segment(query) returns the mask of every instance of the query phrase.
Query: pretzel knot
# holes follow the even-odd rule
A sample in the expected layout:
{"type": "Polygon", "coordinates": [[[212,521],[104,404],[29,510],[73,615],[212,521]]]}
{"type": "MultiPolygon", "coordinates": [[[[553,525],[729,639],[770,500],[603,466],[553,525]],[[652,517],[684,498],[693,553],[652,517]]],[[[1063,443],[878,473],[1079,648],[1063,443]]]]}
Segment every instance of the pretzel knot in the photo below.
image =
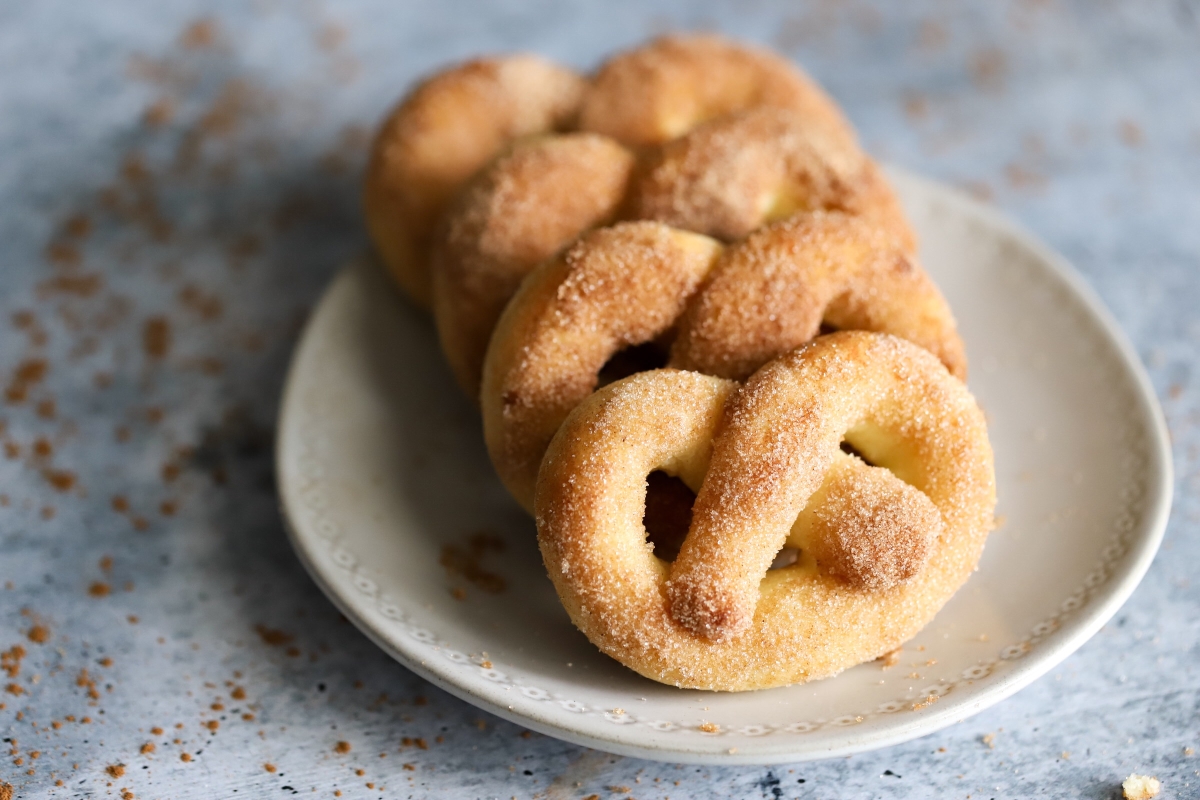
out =
{"type": "Polygon", "coordinates": [[[894,649],[926,625],[974,569],[992,524],[995,501],[993,461],[982,413],[967,390],[928,352],[893,336],[843,331],[817,340],[764,366],[741,387],[727,380],[672,369],[642,373],[602,388],[577,407],[555,436],[538,476],[535,505],[539,542],[547,569],[572,620],[602,651],[649,678],[685,687],[718,690],[767,688],[825,677],[894,649]],[[643,524],[647,474],[657,470],[676,476],[697,492],[690,528],[677,558],[670,564],[655,557],[643,524]],[[771,563],[785,543],[801,548],[796,564],[771,570],[771,563]],[[844,440],[866,460],[841,452],[844,440]]]}

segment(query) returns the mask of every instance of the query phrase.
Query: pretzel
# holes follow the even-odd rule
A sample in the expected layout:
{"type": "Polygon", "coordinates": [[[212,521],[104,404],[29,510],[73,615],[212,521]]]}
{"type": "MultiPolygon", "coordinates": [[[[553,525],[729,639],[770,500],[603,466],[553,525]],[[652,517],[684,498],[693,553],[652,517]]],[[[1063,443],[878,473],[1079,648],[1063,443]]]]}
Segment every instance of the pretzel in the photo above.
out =
{"type": "Polygon", "coordinates": [[[760,107],[707,122],[652,152],[631,191],[629,216],[639,219],[651,219],[728,241],[741,239],[765,223],[793,216],[797,211],[838,210],[868,218],[890,231],[905,250],[915,251],[916,241],[899,203],[878,167],[849,137],[831,135],[794,110],[760,107]]]}
{"type": "Polygon", "coordinates": [[[764,51],[738,45],[715,35],[664,36],[644,46],[616,55],[599,68],[580,110],[580,128],[602,133],[630,146],[643,147],[665,142],[712,118],[758,106],[788,108],[800,113],[809,125],[852,143],[856,139],[853,130],[832,100],[810,79],[789,61],[764,51]]]}
{"type": "Polygon", "coordinates": [[[623,223],[586,234],[568,252],[534,270],[505,309],[489,344],[480,396],[486,444],[497,473],[518,502],[531,509],[536,474],[547,444],[570,411],[599,385],[602,367],[625,348],[656,342],[676,334],[667,365],[742,380],[761,364],[814,338],[823,319],[840,326],[900,334],[936,351],[959,375],[966,369],[952,315],[936,288],[911,258],[895,248],[893,240],[867,222],[841,214],[804,214],[758,231],[742,243],[723,248],[716,240],[652,222],[623,223]]]}
{"type": "Polygon", "coordinates": [[[505,305],[527,273],[576,239],[584,230],[611,221],[623,199],[634,159],[628,150],[609,139],[590,132],[532,137],[521,141],[472,180],[447,211],[443,230],[435,243],[431,259],[434,315],[442,348],[459,383],[469,396],[477,398],[484,356],[493,328],[505,305]]]}
{"type": "Polygon", "coordinates": [[[574,122],[585,81],[574,73],[530,54],[474,60],[437,74],[420,84],[402,101],[383,124],[373,144],[364,185],[363,201],[368,230],[386,267],[403,290],[421,307],[430,305],[430,280],[427,263],[430,238],[440,212],[462,184],[519,136],[564,129],[574,122]]]}
{"type": "Polygon", "coordinates": [[[827,335],[762,367],[743,387],[723,379],[673,369],[641,373],[603,388],[576,407],[553,439],[537,481],[535,511],[542,559],[572,622],[602,651],[648,678],[681,687],[733,691],[774,687],[826,677],[894,649],[921,629],[974,571],[992,523],[995,500],[993,460],[982,414],[968,390],[925,350],[895,337],[860,331],[827,335]],[[652,554],[642,522],[647,475],[659,469],[679,478],[698,492],[690,529],[677,559],[669,565],[652,554]],[[789,541],[802,547],[801,558],[792,566],[768,570],[777,552],[789,541]],[[843,438],[876,467],[839,451],[843,438]]]}
{"type": "Polygon", "coordinates": [[[967,369],[965,351],[947,302],[916,260],[888,232],[863,219],[840,214],[800,214],[757,230],[727,253],[697,296],[689,303],[672,350],[671,366],[742,380],[768,360],[815,337],[823,322],[833,329],[858,329],[891,333],[914,342],[934,353],[957,376],[965,380],[967,369]]]}

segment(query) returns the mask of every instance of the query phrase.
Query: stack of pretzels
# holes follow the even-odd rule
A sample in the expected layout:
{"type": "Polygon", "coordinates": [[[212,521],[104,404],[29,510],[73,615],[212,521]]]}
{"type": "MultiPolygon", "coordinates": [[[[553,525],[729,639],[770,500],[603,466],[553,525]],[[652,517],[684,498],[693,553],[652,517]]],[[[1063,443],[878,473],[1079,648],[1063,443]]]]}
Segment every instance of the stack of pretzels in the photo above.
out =
{"type": "Polygon", "coordinates": [[[792,63],[714,36],[669,36],[613,57],[589,79],[530,55],[481,59],[439,73],[416,87],[384,122],[373,147],[364,193],[368,226],[383,263],[414,303],[432,309],[441,344],[459,384],[481,407],[488,450],[505,487],[535,516],[545,566],[573,622],[604,652],[649,678],[683,687],[722,690],[767,688],[825,677],[893,650],[926,625],[975,568],[993,521],[995,494],[992,455],[983,415],[965,386],[965,353],[946,300],[916,260],[916,241],[894,192],[833,101],[792,63]]]}

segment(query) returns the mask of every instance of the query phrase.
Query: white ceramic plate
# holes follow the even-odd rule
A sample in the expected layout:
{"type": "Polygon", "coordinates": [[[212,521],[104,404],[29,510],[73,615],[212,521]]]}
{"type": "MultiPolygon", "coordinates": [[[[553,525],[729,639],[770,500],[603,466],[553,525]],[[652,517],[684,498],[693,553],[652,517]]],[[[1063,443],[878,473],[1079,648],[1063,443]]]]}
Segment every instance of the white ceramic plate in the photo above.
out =
{"type": "Polygon", "coordinates": [[[542,733],[619,754],[677,762],[766,764],[839,756],[898,743],[945,727],[1004,699],[1046,672],[1090,638],[1132,593],[1159,546],[1170,506],[1171,464],[1161,411],[1136,356],[1099,301],[1063,259],[992,211],[951,190],[902,173],[892,175],[922,240],[922,259],[955,309],[971,362],[971,387],[988,415],[996,459],[1001,527],[990,537],[978,571],[889,670],[873,662],[813,684],[750,693],[720,694],[678,689],[650,682],[602,655],[570,623],[543,571],[532,522],[508,497],[488,464],[476,411],[457,389],[439,353],[432,323],[401,299],[368,259],[344,268],[322,299],[295,354],[283,401],[277,453],[280,491],[294,546],[316,581],[347,616],[386,651],[420,675],[470,703],[542,733]],[[461,547],[481,530],[503,539],[504,551],[483,553],[481,567],[504,578],[508,588],[494,595],[449,576],[438,562],[446,545],[461,547]],[[454,586],[466,589],[465,600],[451,596],[454,586]]]}

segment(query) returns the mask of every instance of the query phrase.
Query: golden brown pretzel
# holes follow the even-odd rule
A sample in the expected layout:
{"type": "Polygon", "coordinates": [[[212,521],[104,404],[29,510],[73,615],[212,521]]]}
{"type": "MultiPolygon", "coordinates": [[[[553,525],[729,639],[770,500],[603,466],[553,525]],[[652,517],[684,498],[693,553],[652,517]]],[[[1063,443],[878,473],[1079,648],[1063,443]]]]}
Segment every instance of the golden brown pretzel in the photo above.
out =
{"type": "Polygon", "coordinates": [[[580,128],[602,133],[631,146],[648,146],[668,141],[709,120],[738,111],[759,106],[787,108],[802,114],[809,125],[853,143],[856,135],[833,101],[794,64],[772,53],[736,44],[716,35],[668,35],[614,57],[601,66],[586,94],[580,114],[580,128]]]}
{"type": "Polygon", "coordinates": [[[924,626],[974,570],[994,517],[994,471],[983,416],[969,392],[929,352],[892,336],[859,332],[828,335],[765,366],[744,386],[690,372],[663,370],[636,375],[597,391],[574,410],[553,439],[537,482],[536,516],[543,561],[572,620],[602,651],[649,678],[678,686],[730,691],[772,687],[825,677],[894,649],[924,626]],[[676,476],[698,491],[690,532],[675,563],[660,562],[647,546],[642,521],[647,475],[658,469],[676,476]],[[793,566],[767,571],[774,557],[789,538],[802,547],[802,558],[793,566]],[[868,466],[838,450],[843,438],[879,467],[868,466]],[[861,512],[863,501],[873,509],[869,518],[861,512]]]}
{"type": "Polygon", "coordinates": [[[915,251],[915,239],[900,204],[877,166],[851,139],[830,134],[792,109],[759,107],[708,122],[651,152],[631,190],[629,213],[632,218],[651,219],[728,241],[741,239],[765,223],[792,216],[799,211],[842,211],[869,219],[891,232],[902,248],[915,251]]]}
{"type": "Polygon", "coordinates": [[[382,126],[373,145],[367,169],[363,200],[368,229],[381,257],[394,279],[415,302],[426,308],[430,302],[428,248],[439,214],[460,186],[515,139],[525,135],[564,129],[574,121],[585,84],[581,76],[530,54],[474,60],[436,74],[416,87],[396,108],[382,126]]]}
{"type": "Polygon", "coordinates": [[[771,358],[814,338],[823,322],[835,329],[857,329],[893,333],[931,350],[956,376],[966,379],[966,355],[949,306],[932,280],[890,233],[866,220],[837,213],[799,214],[760,229],[730,249],[688,307],[672,349],[671,366],[742,380],[771,358]]]}
{"type": "Polygon", "coordinates": [[[496,320],[526,274],[576,239],[585,230],[611,221],[624,197],[634,155],[614,141],[598,134],[575,133],[532,137],[520,141],[473,179],[446,213],[443,230],[435,242],[431,260],[433,280],[433,310],[443,351],[462,389],[477,399],[484,357],[496,320]]]}
{"type": "Polygon", "coordinates": [[[650,222],[624,223],[584,235],[566,254],[534,270],[502,314],[487,354],[480,397],[489,454],[500,477],[519,502],[531,508],[534,483],[545,447],[570,410],[597,387],[602,366],[620,350],[676,333],[667,365],[742,380],[761,364],[814,338],[824,318],[842,327],[893,332],[932,349],[958,374],[965,372],[965,360],[950,311],[929,278],[881,232],[863,220],[839,214],[811,214],[766,227],[740,243],[724,248],[713,239],[650,222]]]}

